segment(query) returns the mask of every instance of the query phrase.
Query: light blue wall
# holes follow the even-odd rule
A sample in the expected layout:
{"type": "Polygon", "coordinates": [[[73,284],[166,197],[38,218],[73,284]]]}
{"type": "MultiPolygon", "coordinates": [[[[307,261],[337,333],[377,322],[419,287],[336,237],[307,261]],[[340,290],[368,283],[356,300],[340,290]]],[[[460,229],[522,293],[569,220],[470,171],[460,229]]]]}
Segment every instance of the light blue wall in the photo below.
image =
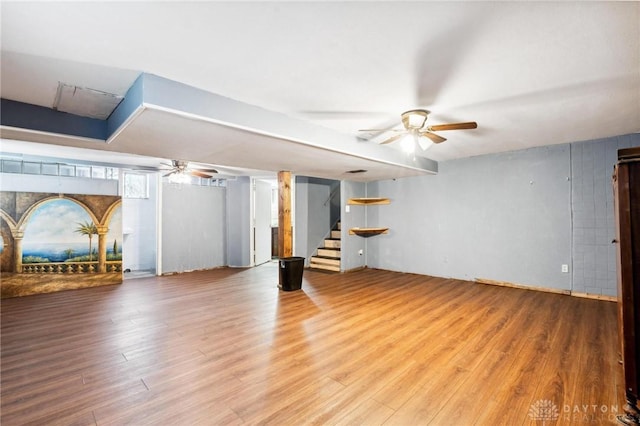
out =
{"type": "Polygon", "coordinates": [[[296,177],[295,198],[295,222],[294,226],[295,250],[294,255],[305,257],[305,264],[309,264],[309,259],[314,253],[317,248],[322,246],[324,240],[329,235],[331,228],[331,205],[329,199],[332,185],[335,181],[314,178],[302,177],[296,177]]]}
{"type": "Polygon", "coordinates": [[[164,183],[162,190],[162,273],[183,272],[213,268],[226,265],[225,251],[226,241],[226,189],[222,187],[213,187],[164,183]]]}
{"type": "Polygon", "coordinates": [[[308,254],[309,248],[308,228],[309,192],[308,177],[295,176],[295,205],[293,221],[293,255],[305,257],[305,265],[309,265],[309,258],[308,254]]]}
{"type": "Polygon", "coordinates": [[[341,205],[344,207],[341,215],[341,271],[347,271],[360,268],[366,266],[366,252],[365,248],[366,242],[365,238],[355,235],[349,235],[348,230],[355,227],[367,227],[366,207],[362,206],[349,206],[349,212],[346,212],[346,206],[348,198],[355,198],[367,196],[365,183],[346,181],[342,181],[340,190],[341,194],[341,205]],[[358,254],[360,250],[364,251],[362,255],[358,254]]]}
{"type": "Polygon", "coordinates": [[[570,290],[570,273],[561,273],[561,264],[570,264],[571,243],[570,224],[570,158],[568,144],[548,147],[462,159],[439,163],[439,175],[377,182],[368,185],[369,196],[382,196],[391,198],[391,205],[369,206],[369,226],[390,226],[390,234],[369,238],[367,262],[370,267],[468,280],[481,278],[533,286],[570,290]]]}
{"type": "Polygon", "coordinates": [[[482,278],[530,286],[612,296],[616,295],[615,248],[610,242],[615,234],[611,177],[618,149],[640,145],[640,134],[625,136],[481,156],[439,163],[439,175],[374,182],[367,184],[368,196],[384,196],[392,199],[390,206],[367,206],[367,226],[389,226],[390,234],[368,238],[366,247],[368,267],[469,280],[482,278]],[[569,265],[569,273],[561,272],[561,264],[569,265]]]}
{"type": "Polygon", "coordinates": [[[251,210],[250,206],[251,200],[251,183],[249,177],[244,176],[227,182],[226,211],[227,239],[227,265],[235,267],[247,267],[251,265],[251,210]]]}

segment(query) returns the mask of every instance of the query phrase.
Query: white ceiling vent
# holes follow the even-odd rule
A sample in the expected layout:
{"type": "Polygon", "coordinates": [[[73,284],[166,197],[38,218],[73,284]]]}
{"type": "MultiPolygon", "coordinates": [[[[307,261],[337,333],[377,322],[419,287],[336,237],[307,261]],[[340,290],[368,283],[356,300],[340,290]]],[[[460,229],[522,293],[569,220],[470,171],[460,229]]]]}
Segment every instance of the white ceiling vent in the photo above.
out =
{"type": "Polygon", "coordinates": [[[123,96],[88,88],[80,87],[59,82],[56,97],[54,102],[53,109],[59,111],[86,117],[94,118],[103,120],[107,119],[122,100],[123,96]]]}

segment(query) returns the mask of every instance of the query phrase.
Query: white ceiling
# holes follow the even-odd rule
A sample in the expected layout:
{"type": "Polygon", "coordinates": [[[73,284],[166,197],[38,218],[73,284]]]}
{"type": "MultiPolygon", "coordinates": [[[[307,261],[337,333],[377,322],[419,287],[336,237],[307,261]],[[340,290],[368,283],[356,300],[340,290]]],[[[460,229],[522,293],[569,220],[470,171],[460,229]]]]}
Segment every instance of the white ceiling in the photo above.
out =
{"type": "MultiPolygon", "coordinates": [[[[423,155],[437,161],[511,150],[640,132],[640,3],[636,2],[276,2],[51,2],[1,2],[2,59],[0,92],[3,98],[52,107],[59,81],[123,95],[141,72],[151,73],[233,99],[298,118],[356,137],[362,128],[386,128],[399,124],[400,113],[411,108],[431,109],[430,124],[477,120],[478,130],[440,132],[449,141],[433,147],[423,155]]],[[[338,159],[332,151],[282,145],[280,140],[268,139],[264,149],[249,149],[243,144],[226,144],[203,151],[200,143],[162,139],[147,142],[148,149],[137,151],[135,141],[106,149],[164,158],[179,158],[210,164],[274,171],[290,164],[281,161],[285,151],[295,158],[299,174],[344,178],[345,167],[355,162],[338,159]]],[[[236,140],[247,135],[216,125],[210,140],[236,140]]],[[[389,166],[379,162],[361,168],[382,168],[367,179],[403,176],[398,170],[383,170],[389,166]]],[[[65,142],[35,136],[29,139],[49,144],[65,142]]],[[[3,131],[2,138],[26,137],[3,131]]],[[[366,143],[377,143],[389,135],[383,134],[366,143]]],[[[92,146],[88,143],[73,142],[73,146],[92,146]]]]}

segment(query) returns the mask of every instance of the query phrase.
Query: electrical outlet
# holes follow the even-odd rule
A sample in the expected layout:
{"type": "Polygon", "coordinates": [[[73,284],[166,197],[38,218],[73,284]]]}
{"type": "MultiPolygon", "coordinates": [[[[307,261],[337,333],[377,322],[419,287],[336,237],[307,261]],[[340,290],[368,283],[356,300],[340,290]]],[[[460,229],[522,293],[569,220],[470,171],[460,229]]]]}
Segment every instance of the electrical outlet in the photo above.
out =
{"type": "Polygon", "coordinates": [[[563,273],[567,273],[569,272],[569,268],[568,264],[562,264],[561,266],[561,270],[563,273]]]}
{"type": "Polygon", "coordinates": [[[345,212],[348,213],[350,212],[350,207],[351,206],[347,205],[345,207],[345,212]]]}

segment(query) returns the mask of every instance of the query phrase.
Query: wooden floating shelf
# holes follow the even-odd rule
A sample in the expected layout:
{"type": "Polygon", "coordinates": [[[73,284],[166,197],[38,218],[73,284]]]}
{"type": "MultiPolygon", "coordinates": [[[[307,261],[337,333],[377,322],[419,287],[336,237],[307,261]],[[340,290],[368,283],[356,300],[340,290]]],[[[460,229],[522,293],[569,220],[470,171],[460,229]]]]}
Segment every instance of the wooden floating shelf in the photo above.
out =
{"type": "Polygon", "coordinates": [[[388,232],[389,228],[351,228],[349,231],[349,235],[357,235],[363,237],[368,237],[381,234],[388,234],[388,232]]]}
{"type": "Polygon", "coordinates": [[[374,197],[366,197],[364,198],[350,198],[347,202],[347,204],[352,205],[375,205],[390,204],[390,198],[374,197]]]}

